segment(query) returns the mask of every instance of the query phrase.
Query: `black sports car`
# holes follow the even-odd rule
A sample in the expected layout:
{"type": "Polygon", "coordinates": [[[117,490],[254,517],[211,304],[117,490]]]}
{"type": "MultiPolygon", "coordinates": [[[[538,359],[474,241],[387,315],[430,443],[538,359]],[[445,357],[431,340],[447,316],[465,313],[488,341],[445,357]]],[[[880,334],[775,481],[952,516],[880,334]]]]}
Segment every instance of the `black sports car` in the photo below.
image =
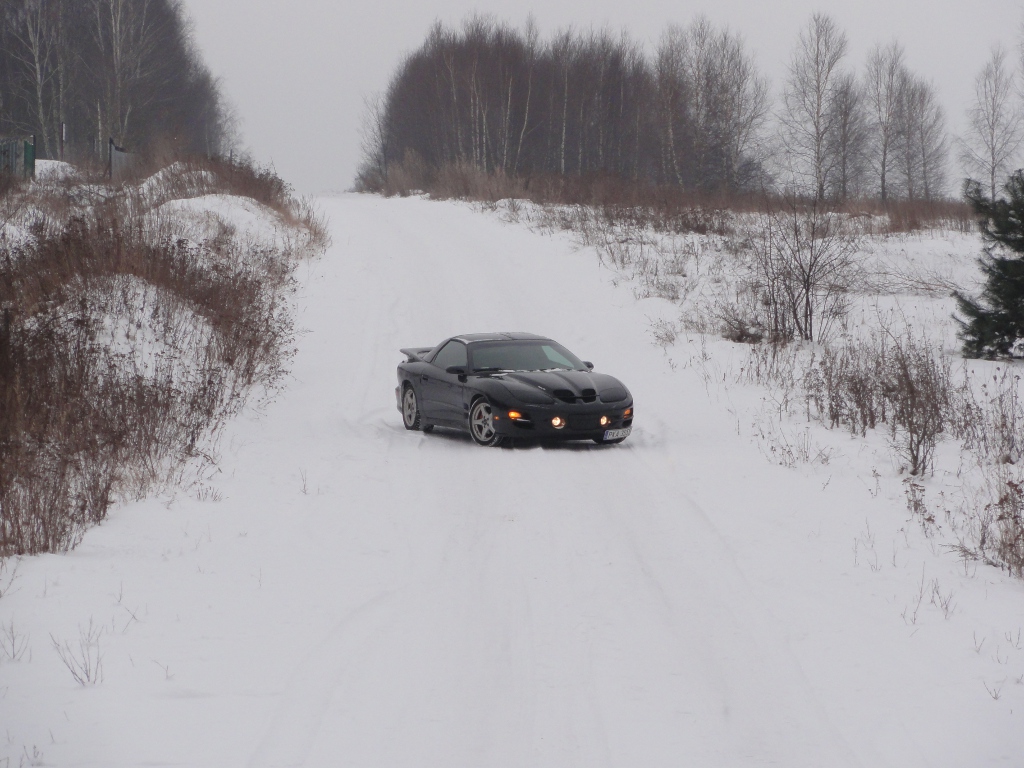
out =
{"type": "Polygon", "coordinates": [[[592,363],[584,362],[551,339],[527,333],[468,334],[450,338],[431,348],[401,349],[408,359],[398,366],[397,404],[407,429],[428,432],[436,425],[466,430],[480,446],[497,446],[512,438],[590,440],[603,444],[619,443],[631,433],[634,400],[626,387],[614,377],[594,372],[592,363]]]}

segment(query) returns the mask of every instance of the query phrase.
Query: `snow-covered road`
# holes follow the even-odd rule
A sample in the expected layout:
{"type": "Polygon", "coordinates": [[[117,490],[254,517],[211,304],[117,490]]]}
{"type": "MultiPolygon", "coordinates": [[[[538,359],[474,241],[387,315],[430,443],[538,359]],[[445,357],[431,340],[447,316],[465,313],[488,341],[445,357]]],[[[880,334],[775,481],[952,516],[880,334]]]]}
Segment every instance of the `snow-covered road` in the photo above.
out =
{"type": "MultiPolygon", "coordinates": [[[[955,584],[940,555],[916,551],[906,536],[889,569],[855,567],[850,544],[865,527],[895,528],[890,508],[877,506],[858,480],[773,467],[739,431],[735,412],[700,365],[678,366],[650,342],[649,315],[665,307],[641,302],[597,265],[594,254],[454,204],[348,195],[322,201],[335,243],[326,256],[303,267],[301,334],[292,385],[262,415],[230,426],[220,468],[203,499],[152,500],[119,508],[71,554],[24,560],[0,607],[0,619],[30,639],[31,659],[0,662],[0,767],[37,752],[45,765],[338,766],[393,768],[744,766],[1024,766],[1024,696],[1010,675],[1024,673],[1024,654],[1008,649],[1003,695],[995,701],[983,683],[998,683],[971,644],[971,633],[1012,631],[1024,623],[1024,589],[993,575],[991,591],[978,574],[955,584]],[[621,447],[578,445],[482,450],[461,434],[404,431],[392,394],[399,347],[430,345],[455,333],[518,329],[549,335],[628,384],[636,398],[636,431],[621,447]],[[74,642],[90,620],[102,627],[103,683],[86,689],[75,685],[47,637],[74,642]],[[912,627],[903,616],[923,569],[966,596],[952,620],[926,607],[912,627]]],[[[700,360],[699,341],[674,356],[700,360]]]]}

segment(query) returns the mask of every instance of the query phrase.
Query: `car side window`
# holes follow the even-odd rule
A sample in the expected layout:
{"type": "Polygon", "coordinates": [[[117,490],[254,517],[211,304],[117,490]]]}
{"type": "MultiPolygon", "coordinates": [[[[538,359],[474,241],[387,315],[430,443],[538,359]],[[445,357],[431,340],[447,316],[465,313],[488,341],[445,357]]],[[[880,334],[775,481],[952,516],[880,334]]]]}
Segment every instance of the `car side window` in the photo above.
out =
{"type": "Polygon", "coordinates": [[[433,364],[439,367],[443,370],[451,366],[466,366],[468,361],[466,346],[460,342],[453,340],[450,341],[442,348],[433,361],[433,364]]]}

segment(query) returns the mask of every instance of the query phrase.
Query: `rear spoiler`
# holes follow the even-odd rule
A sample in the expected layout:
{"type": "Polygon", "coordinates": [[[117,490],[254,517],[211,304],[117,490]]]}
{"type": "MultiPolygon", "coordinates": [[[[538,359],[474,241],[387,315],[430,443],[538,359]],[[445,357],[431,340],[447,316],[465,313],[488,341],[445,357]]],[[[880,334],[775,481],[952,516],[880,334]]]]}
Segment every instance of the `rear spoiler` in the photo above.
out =
{"type": "Polygon", "coordinates": [[[406,348],[400,349],[401,353],[407,356],[407,362],[428,362],[423,356],[432,351],[434,347],[426,347],[424,348],[406,348]]]}

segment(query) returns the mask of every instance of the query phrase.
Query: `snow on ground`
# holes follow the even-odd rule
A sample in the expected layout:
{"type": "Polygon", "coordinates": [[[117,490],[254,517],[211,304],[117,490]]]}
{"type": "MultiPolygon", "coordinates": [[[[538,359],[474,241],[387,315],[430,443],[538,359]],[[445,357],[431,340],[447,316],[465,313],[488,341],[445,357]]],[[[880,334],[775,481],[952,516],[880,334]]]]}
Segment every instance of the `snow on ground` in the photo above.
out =
{"type": "Polygon", "coordinates": [[[167,187],[172,186],[178,190],[198,196],[212,187],[216,180],[213,174],[208,171],[199,169],[190,169],[179,161],[159,170],[141,182],[138,187],[139,196],[153,204],[167,200],[171,192],[167,187]]]}
{"type": "Polygon", "coordinates": [[[565,235],[543,236],[450,203],[346,195],[320,201],[332,223],[333,248],[304,268],[300,346],[291,387],[263,412],[229,426],[218,471],[195,498],[152,499],[119,508],[70,555],[9,561],[0,579],[0,639],[22,638],[23,658],[0,661],[0,765],[123,766],[559,766],[1017,766],[1024,759],[1024,585],[991,568],[960,563],[910,520],[895,469],[879,462],[875,484],[863,483],[861,442],[829,463],[786,468],[767,462],[747,418],[760,395],[737,386],[715,358],[734,346],[682,335],[668,351],[651,344],[651,320],[677,312],[663,299],[641,300],[565,235]],[[622,446],[573,445],[486,450],[457,433],[404,431],[392,394],[399,347],[429,345],[455,333],[502,329],[546,333],[629,384],[637,402],[636,431],[622,446]],[[102,653],[102,683],[79,687],[53,647],[66,642],[73,653],[102,653]]]}
{"type": "Polygon", "coordinates": [[[164,202],[144,215],[146,224],[156,231],[160,231],[162,223],[172,222],[174,235],[198,242],[215,239],[226,231],[239,242],[266,248],[283,248],[295,239],[294,228],[283,223],[279,214],[268,207],[251,198],[221,194],[212,194],[194,198],[176,199],[164,202]]]}
{"type": "Polygon", "coordinates": [[[73,179],[77,177],[78,173],[74,166],[67,162],[52,160],[35,160],[35,179],[38,181],[61,181],[73,179]]]}

